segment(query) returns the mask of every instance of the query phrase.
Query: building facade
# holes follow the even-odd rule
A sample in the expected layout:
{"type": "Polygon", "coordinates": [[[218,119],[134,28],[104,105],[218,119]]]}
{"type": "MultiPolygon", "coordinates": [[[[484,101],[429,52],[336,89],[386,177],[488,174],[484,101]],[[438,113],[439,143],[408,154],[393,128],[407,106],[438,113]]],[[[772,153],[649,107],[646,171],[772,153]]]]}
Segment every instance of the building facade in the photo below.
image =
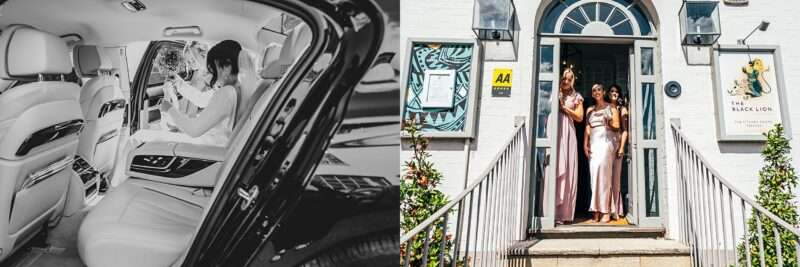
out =
{"type": "MultiPolygon", "coordinates": [[[[678,0],[614,0],[514,1],[510,34],[489,32],[489,36],[482,36],[474,27],[477,0],[404,0],[401,7],[400,51],[404,117],[424,118],[423,130],[432,140],[429,150],[437,167],[445,176],[440,188],[451,197],[457,194],[486,168],[517,125],[525,124],[530,147],[525,171],[538,193],[534,192],[536,208],[529,230],[554,227],[554,193],[558,82],[563,70],[570,66],[577,74],[576,88],[591,106],[589,91],[593,83],[619,84],[630,104],[630,140],[623,177],[623,190],[628,220],[635,225],[665,228],[668,237],[674,237],[679,226],[677,211],[675,148],[671,130],[672,124],[678,125],[716,170],[739,190],[751,196],[757,191],[758,171],[763,165],[759,132],[778,122],[785,125],[793,147],[792,157],[796,166],[800,166],[800,109],[791,108],[800,95],[794,87],[800,80],[794,73],[800,71],[800,45],[800,22],[795,17],[800,11],[800,4],[786,0],[776,1],[761,0],[713,2],[694,11],[678,0]],[[703,22],[696,12],[710,13],[703,22]],[[695,31],[721,34],[693,35],[695,31]],[[449,87],[451,91],[435,89],[449,87]],[[737,41],[749,36],[744,43],[737,41]]],[[[588,188],[579,185],[578,209],[583,209],[588,188]]],[[[410,158],[411,152],[403,149],[401,159],[410,158]]],[[[584,169],[578,184],[586,184],[584,169]]]]}

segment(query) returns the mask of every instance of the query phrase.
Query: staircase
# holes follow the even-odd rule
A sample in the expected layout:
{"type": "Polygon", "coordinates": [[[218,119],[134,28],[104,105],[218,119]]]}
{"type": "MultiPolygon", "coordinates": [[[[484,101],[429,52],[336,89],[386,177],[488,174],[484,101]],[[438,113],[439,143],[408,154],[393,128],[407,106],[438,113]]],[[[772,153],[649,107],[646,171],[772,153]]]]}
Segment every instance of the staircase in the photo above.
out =
{"type": "Polygon", "coordinates": [[[510,259],[506,266],[520,267],[527,266],[630,266],[676,267],[691,266],[690,248],[676,241],[663,239],[665,229],[628,226],[559,226],[554,229],[540,231],[534,235],[532,239],[515,243],[509,251],[510,259]]]}
{"type": "Polygon", "coordinates": [[[503,148],[480,176],[446,205],[410,231],[401,233],[401,266],[503,266],[518,267],[561,266],[652,266],[656,267],[717,266],[800,266],[800,230],[775,215],[736,189],[714,169],[686,138],[678,125],[672,124],[677,170],[678,219],[679,227],[674,230],[678,240],[665,239],[665,229],[630,226],[570,225],[541,230],[530,236],[525,233],[531,207],[535,200],[529,198],[530,181],[524,174],[527,168],[525,153],[530,153],[524,124],[516,127],[503,148]],[[747,221],[756,217],[757,230],[748,230],[747,221]],[[773,236],[790,237],[793,242],[785,245],[773,236]],[[756,245],[741,241],[743,237],[758,241],[756,245]],[[775,226],[768,232],[762,224],[775,226]],[[435,239],[443,234],[449,238],[435,239]],[[744,248],[737,251],[738,245],[744,248]]]}

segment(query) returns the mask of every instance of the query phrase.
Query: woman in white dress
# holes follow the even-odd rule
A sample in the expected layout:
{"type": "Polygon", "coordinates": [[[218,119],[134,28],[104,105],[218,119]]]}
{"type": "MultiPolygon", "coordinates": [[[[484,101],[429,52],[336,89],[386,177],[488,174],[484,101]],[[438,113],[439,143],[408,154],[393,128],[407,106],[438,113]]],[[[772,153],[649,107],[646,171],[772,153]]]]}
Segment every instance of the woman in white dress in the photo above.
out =
{"type": "Polygon", "coordinates": [[[606,101],[606,92],[604,87],[600,84],[595,84],[592,88],[591,95],[595,101],[595,105],[588,108],[586,117],[587,123],[584,138],[584,151],[590,162],[591,185],[592,193],[589,211],[593,212],[593,220],[606,223],[610,221],[609,215],[612,210],[612,195],[613,167],[615,156],[615,130],[619,128],[619,115],[617,110],[612,108],[610,104],[606,101]],[[602,220],[600,217],[602,213],[602,220]]]}
{"type": "MultiPolygon", "coordinates": [[[[176,127],[184,133],[192,137],[198,137],[204,135],[209,135],[221,137],[216,145],[226,146],[229,140],[236,122],[236,115],[241,102],[242,86],[238,77],[242,49],[238,41],[226,40],[217,44],[209,50],[206,61],[208,71],[211,75],[211,79],[207,85],[219,88],[213,89],[213,94],[207,102],[207,106],[195,116],[190,116],[173,107],[172,103],[167,100],[163,101],[160,107],[161,111],[171,117],[176,127]]],[[[186,87],[186,83],[179,85],[186,87]]],[[[202,89],[198,91],[209,91],[202,89]]]]}

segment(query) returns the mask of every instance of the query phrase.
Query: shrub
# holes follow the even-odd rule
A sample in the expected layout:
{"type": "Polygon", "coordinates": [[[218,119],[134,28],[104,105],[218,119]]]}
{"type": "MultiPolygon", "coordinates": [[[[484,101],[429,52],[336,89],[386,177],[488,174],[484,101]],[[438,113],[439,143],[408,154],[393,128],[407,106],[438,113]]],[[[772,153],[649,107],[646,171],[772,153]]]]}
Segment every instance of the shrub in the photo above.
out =
{"type": "MultiPolygon", "coordinates": [[[[789,140],[784,135],[783,125],[777,124],[772,129],[766,133],[767,140],[762,152],[762,156],[766,164],[759,172],[759,186],[756,198],[757,203],[795,227],[798,225],[798,213],[793,198],[793,190],[799,182],[794,169],[791,164],[789,140]]],[[[775,244],[774,228],[778,227],[781,243],[781,249],[784,266],[792,266],[797,267],[796,252],[796,241],[794,235],[777,225],[765,216],[753,216],[747,221],[748,234],[737,247],[740,262],[745,265],[746,261],[745,246],[743,242],[749,242],[751,263],[754,266],[760,266],[757,220],[761,220],[763,237],[763,243],[765,258],[765,266],[777,266],[777,252],[775,244]]],[[[753,209],[752,214],[756,214],[757,210],[753,209]]]]}
{"type": "MultiPolygon", "coordinates": [[[[448,203],[446,196],[436,188],[442,177],[441,173],[437,170],[429,160],[430,154],[426,152],[429,142],[427,138],[422,137],[419,126],[412,120],[406,120],[403,125],[403,130],[410,138],[410,146],[414,153],[412,158],[404,163],[404,168],[400,187],[401,227],[404,233],[409,231],[420,224],[438,210],[448,203]]],[[[429,243],[428,254],[428,267],[438,266],[440,250],[444,249],[447,253],[452,247],[452,237],[442,231],[442,220],[440,219],[433,225],[428,238],[429,243]],[[446,238],[444,248],[442,248],[442,238],[446,238]]],[[[401,244],[401,266],[403,265],[406,253],[411,253],[410,260],[410,266],[421,266],[423,258],[425,231],[423,231],[411,240],[411,248],[407,247],[407,243],[401,244]]],[[[448,267],[451,262],[450,256],[445,253],[445,261],[448,267]]]]}

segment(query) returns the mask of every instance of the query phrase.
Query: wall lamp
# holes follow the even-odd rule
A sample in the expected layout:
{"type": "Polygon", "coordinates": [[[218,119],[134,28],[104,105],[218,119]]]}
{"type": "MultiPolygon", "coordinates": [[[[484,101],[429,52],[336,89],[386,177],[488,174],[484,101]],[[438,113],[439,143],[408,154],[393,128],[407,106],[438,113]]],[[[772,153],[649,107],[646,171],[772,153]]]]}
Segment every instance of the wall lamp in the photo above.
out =
{"type": "Polygon", "coordinates": [[[746,43],[746,41],[756,30],[765,31],[767,30],[770,24],[770,22],[765,20],[762,20],[760,24],[751,31],[746,37],[742,39],[738,39],[737,42],[738,45],[745,45],[746,43]]]}

